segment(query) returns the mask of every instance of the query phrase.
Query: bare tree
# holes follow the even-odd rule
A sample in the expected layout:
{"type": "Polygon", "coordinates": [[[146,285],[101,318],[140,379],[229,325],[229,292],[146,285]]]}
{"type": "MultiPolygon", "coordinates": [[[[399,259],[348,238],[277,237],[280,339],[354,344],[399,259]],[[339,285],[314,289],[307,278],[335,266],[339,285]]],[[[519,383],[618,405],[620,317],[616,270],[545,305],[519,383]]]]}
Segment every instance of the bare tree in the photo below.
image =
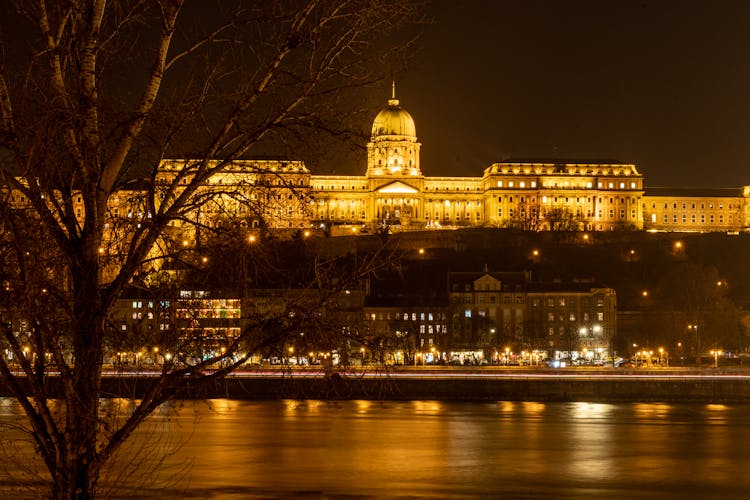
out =
{"type": "Polygon", "coordinates": [[[709,349],[718,348],[734,350],[742,350],[746,344],[747,335],[741,323],[741,312],[729,296],[727,281],[723,279],[715,267],[685,262],[667,269],[661,277],[657,291],[659,309],[671,312],[667,326],[663,331],[670,337],[659,339],[673,345],[679,341],[691,352],[699,365],[702,354],[709,349]]]}
{"type": "Polygon", "coordinates": [[[541,222],[539,212],[540,208],[538,204],[530,201],[519,202],[517,210],[511,212],[511,216],[501,223],[501,227],[526,231],[539,231],[541,222]]]}
{"type": "MultiPolygon", "coordinates": [[[[152,412],[187,382],[223,375],[245,360],[234,357],[237,346],[252,336],[235,339],[226,352],[196,364],[165,359],[158,379],[115,427],[103,421],[107,414],[100,405],[107,316],[124,287],[163,265],[166,258],[179,252],[175,223],[201,227],[202,219],[194,215],[216,195],[202,187],[243,157],[311,145],[306,138],[321,130],[339,136],[347,133],[348,117],[336,111],[364,83],[378,81],[375,71],[401,56],[390,47],[410,41],[399,37],[398,27],[416,19],[417,6],[404,0],[287,0],[276,2],[185,2],[181,0],[67,0],[63,1],[21,0],[0,7],[3,42],[0,64],[0,171],[2,224],[0,278],[7,315],[29,321],[24,339],[11,326],[4,331],[5,346],[16,366],[0,356],[0,376],[26,411],[38,452],[49,471],[52,498],[93,498],[102,469],[120,446],[152,412]],[[51,404],[46,373],[58,372],[63,404],[51,404]],[[160,167],[167,156],[185,158],[174,176],[160,176],[160,167]],[[207,374],[205,368],[224,360],[224,368],[207,374]],[[119,207],[129,207],[127,215],[112,213],[119,207]]],[[[293,318],[278,331],[296,331],[293,318]]],[[[256,343],[278,342],[280,338],[263,336],[256,343]]],[[[265,330],[262,321],[250,329],[254,335],[265,330]]]]}
{"type": "Polygon", "coordinates": [[[558,207],[554,207],[547,210],[543,215],[543,219],[544,223],[550,231],[577,231],[581,229],[583,225],[580,216],[576,215],[567,208],[558,207]]]}

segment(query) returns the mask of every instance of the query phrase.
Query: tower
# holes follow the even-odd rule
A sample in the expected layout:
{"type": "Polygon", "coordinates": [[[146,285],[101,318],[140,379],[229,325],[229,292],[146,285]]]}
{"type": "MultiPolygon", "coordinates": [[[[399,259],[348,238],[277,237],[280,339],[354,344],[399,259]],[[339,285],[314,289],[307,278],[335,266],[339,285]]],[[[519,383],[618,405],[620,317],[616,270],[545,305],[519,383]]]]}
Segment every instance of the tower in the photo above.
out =
{"type": "Polygon", "coordinates": [[[378,113],[373,123],[370,141],[367,145],[368,158],[367,165],[367,177],[394,176],[403,176],[408,177],[421,176],[419,157],[420,144],[417,140],[414,121],[409,113],[401,107],[395,93],[395,81],[392,86],[392,96],[388,101],[386,106],[378,113]]]}

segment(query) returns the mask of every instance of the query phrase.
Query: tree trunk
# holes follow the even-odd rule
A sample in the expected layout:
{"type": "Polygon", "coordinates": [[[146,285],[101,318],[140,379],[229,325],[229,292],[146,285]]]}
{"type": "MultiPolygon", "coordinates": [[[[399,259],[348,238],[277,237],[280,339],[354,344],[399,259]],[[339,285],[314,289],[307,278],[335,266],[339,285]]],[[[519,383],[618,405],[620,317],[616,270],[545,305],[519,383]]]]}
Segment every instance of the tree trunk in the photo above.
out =
{"type": "Polygon", "coordinates": [[[92,469],[98,469],[98,408],[101,389],[101,377],[103,357],[104,317],[101,310],[98,289],[98,264],[94,262],[89,264],[83,269],[76,269],[73,274],[74,289],[75,293],[74,314],[77,324],[77,334],[74,341],[73,400],[66,401],[66,413],[68,436],[65,464],[60,483],[55,485],[60,494],[59,498],[72,499],[86,499],[93,498],[98,473],[92,469]]]}

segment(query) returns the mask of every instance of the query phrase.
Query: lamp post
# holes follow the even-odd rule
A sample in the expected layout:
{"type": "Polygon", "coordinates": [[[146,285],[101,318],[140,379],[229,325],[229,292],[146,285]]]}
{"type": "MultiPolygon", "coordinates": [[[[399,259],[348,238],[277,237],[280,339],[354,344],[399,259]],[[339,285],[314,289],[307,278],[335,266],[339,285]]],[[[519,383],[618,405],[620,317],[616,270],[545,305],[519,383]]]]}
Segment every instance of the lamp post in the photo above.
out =
{"type": "Polygon", "coordinates": [[[696,341],[696,364],[699,365],[701,364],[701,351],[702,353],[699,331],[699,324],[690,324],[687,329],[695,331],[696,341]]]}
{"type": "Polygon", "coordinates": [[[509,363],[509,354],[510,350],[509,347],[506,347],[505,350],[505,365],[507,366],[509,363]]]}
{"type": "Polygon", "coordinates": [[[718,356],[722,354],[723,353],[721,350],[715,349],[710,351],[714,358],[714,368],[718,368],[718,356]]]}

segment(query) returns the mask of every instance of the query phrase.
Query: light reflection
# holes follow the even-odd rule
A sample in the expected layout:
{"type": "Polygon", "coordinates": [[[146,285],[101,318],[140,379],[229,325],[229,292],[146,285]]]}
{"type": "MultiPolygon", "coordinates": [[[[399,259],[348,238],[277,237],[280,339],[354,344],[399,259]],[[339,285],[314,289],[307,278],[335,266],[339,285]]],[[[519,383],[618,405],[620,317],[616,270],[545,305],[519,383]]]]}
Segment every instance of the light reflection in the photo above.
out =
{"type": "Polygon", "coordinates": [[[208,401],[209,407],[215,413],[224,415],[228,412],[232,411],[235,407],[232,400],[228,399],[213,399],[208,401]]]}
{"type": "Polygon", "coordinates": [[[717,483],[731,482],[734,478],[730,471],[733,465],[733,459],[729,450],[733,449],[734,440],[729,423],[730,408],[723,404],[705,404],[704,422],[708,425],[701,439],[705,441],[703,446],[708,452],[704,464],[704,470],[702,474],[717,483]]]}
{"type": "MultiPolygon", "coordinates": [[[[536,498],[559,497],[592,498],[663,497],[665,491],[675,497],[747,498],[750,481],[743,472],[750,466],[750,456],[745,445],[750,439],[750,407],[739,405],[703,405],[552,403],[516,402],[473,404],[427,402],[301,401],[216,401],[215,408],[227,408],[227,414],[218,415],[210,403],[188,401],[166,408],[174,414],[168,419],[156,419],[138,430],[113,467],[141,480],[166,449],[165,469],[148,482],[149,491],[158,493],[145,498],[184,497],[185,491],[204,498],[226,496],[229,483],[238,498],[272,497],[287,498],[297,491],[322,491],[370,498],[409,497],[491,498],[528,496],[536,498]],[[178,479],[166,485],[162,484],[177,475],[178,479]],[[139,470],[127,470],[131,463],[139,470]]],[[[10,411],[14,403],[4,400],[0,412],[10,411]]],[[[24,460],[34,450],[29,445],[24,460]]]]}
{"type": "Polygon", "coordinates": [[[540,416],[546,409],[546,404],[537,402],[522,402],[521,405],[525,413],[536,416],[540,416]]]}
{"type": "Polygon", "coordinates": [[[672,405],[661,403],[637,403],[633,405],[633,409],[636,415],[640,418],[656,418],[663,419],[668,418],[670,413],[672,410],[672,405]]]}
{"type": "Polygon", "coordinates": [[[436,414],[441,413],[444,407],[444,403],[437,401],[412,401],[411,405],[417,413],[436,414]]]}
{"type": "Polygon", "coordinates": [[[706,404],[706,409],[712,412],[725,412],[729,410],[728,406],[724,404],[706,404]]]}
{"type": "Polygon", "coordinates": [[[517,403],[512,401],[500,401],[499,404],[500,408],[499,408],[501,413],[512,413],[516,410],[515,409],[517,403]]]}
{"type": "Polygon", "coordinates": [[[22,411],[20,404],[13,398],[0,398],[0,416],[12,416],[16,415],[22,411]]]}
{"type": "Polygon", "coordinates": [[[284,416],[298,416],[302,413],[309,415],[316,415],[320,414],[322,408],[328,404],[327,402],[319,400],[283,400],[284,416]]]}
{"type": "Polygon", "coordinates": [[[573,418],[586,420],[594,418],[600,419],[606,418],[612,409],[612,405],[603,403],[593,403],[580,402],[576,403],[572,403],[573,414],[573,418]]]}
{"type": "Polygon", "coordinates": [[[368,400],[358,400],[354,402],[357,414],[361,414],[368,413],[372,406],[372,401],[368,400]]]}

